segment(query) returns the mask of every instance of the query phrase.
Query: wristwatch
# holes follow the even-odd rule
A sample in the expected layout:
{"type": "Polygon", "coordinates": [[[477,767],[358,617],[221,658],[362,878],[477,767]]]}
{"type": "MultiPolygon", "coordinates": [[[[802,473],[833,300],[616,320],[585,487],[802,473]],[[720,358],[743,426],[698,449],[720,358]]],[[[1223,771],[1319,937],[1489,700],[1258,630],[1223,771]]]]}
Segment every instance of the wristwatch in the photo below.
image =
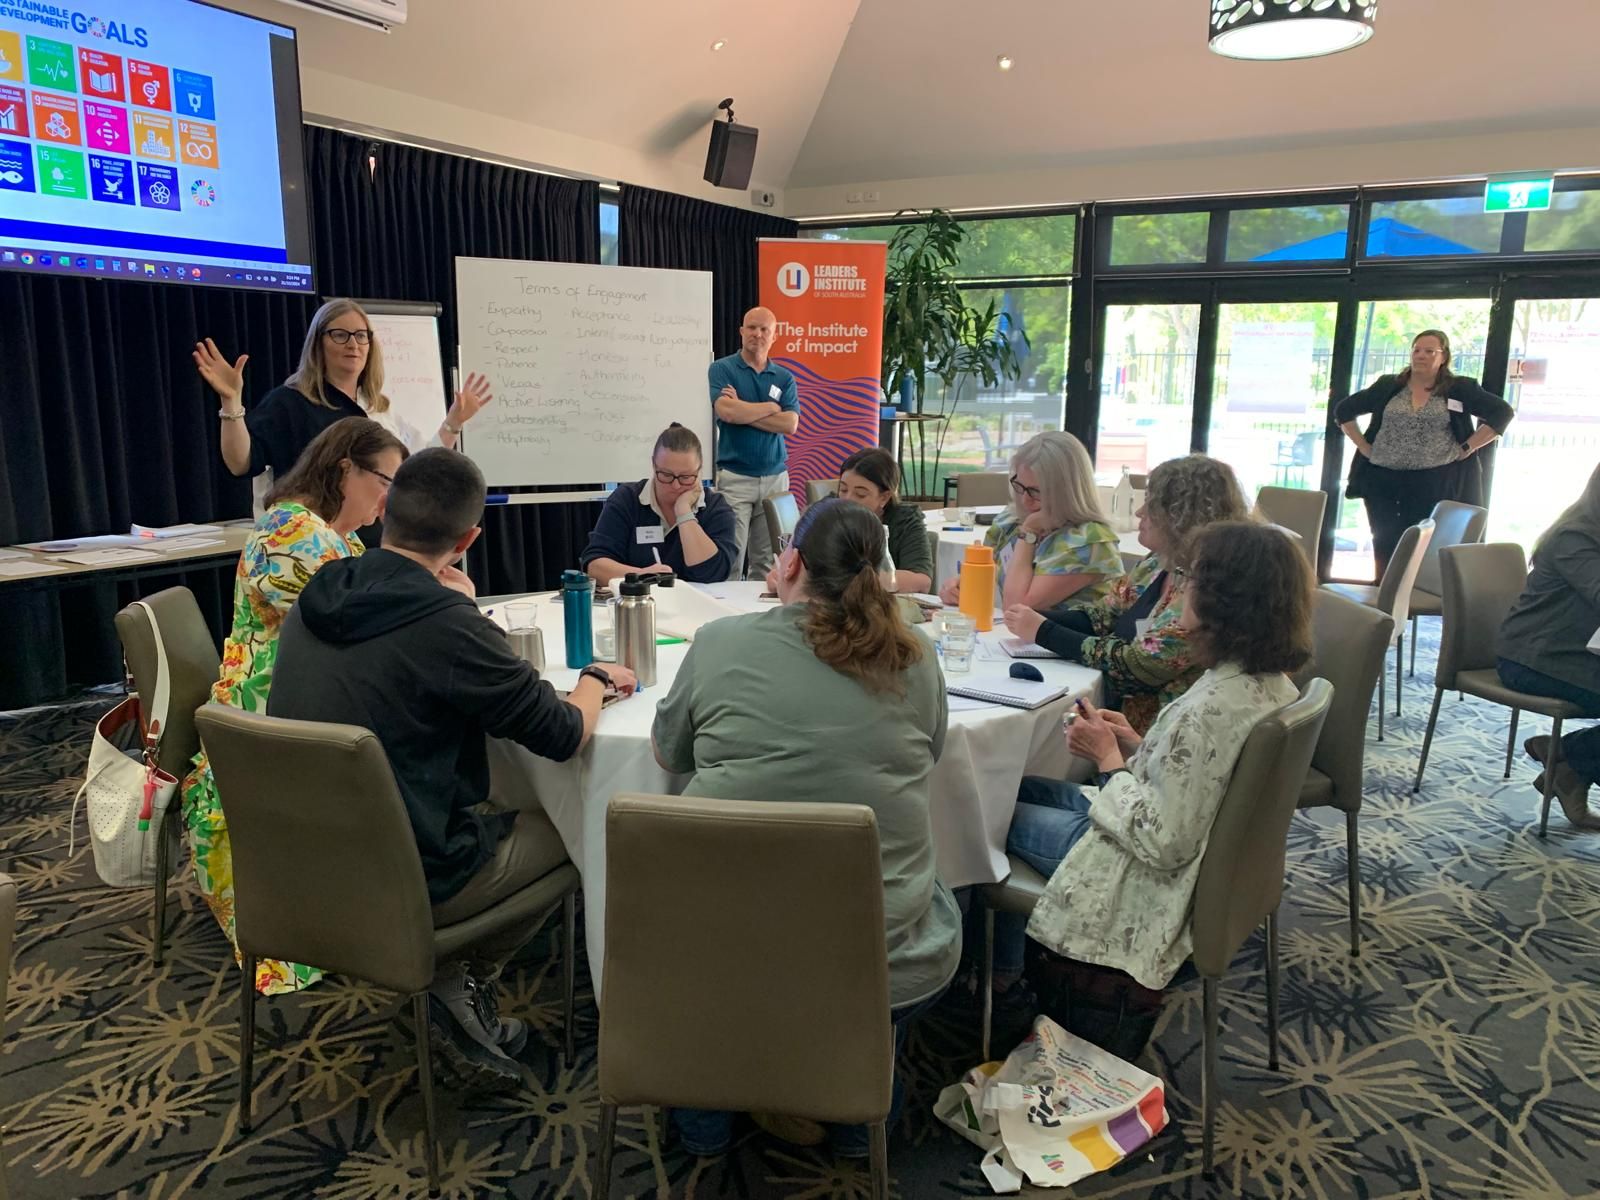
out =
{"type": "Polygon", "coordinates": [[[1040,539],[1038,534],[1025,529],[1020,531],[1020,537],[1022,541],[1030,545],[1036,545],[1040,539]]]}
{"type": "Polygon", "coordinates": [[[601,683],[603,687],[609,690],[615,686],[609,674],[599,666],[591,664],[581,669],[579,678],[590,677],[594,678],[601,683]]]}

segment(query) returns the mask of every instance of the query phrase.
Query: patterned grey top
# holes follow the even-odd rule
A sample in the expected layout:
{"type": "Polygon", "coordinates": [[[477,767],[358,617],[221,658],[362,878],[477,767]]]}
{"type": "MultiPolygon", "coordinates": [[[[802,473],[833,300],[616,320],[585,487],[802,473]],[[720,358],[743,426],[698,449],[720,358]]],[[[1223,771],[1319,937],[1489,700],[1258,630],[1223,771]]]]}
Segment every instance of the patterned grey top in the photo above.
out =
{"type": "Polygon", "coordinates": [[[1396,470],[1417,470],[1435,468],[1455,462],[1461,457],[1460,447],[1450,426],[1446,397],[1435,392],[1421,410],[1413,409],[1409,386],[1404,386],[1388,401],[1370,458],[1373,465],[1396,470]]]}

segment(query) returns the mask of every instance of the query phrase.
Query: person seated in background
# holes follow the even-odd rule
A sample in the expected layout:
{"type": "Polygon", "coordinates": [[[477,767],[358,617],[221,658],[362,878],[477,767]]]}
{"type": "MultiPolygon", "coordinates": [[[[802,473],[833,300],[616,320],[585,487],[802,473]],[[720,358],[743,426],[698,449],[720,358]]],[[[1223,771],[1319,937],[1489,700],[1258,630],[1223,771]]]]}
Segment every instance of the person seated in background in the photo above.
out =
{"type": "MultiPolygon", "coordinates": [[[[1078,607],[1103,600],[1124,572],[1115,532],[1101,506],[1090,459],[1081,441],[1062,431],[1046,431],[1030,439],[1012,456],[1010,482],[1014,503],[993,522],[983,541],[995,550],[1000,608],[1007,609],[1020,605],[1044,610],[1067,603],[1078,607]]],[[[947,606],[959,603],[959,574],[940,587],[940,598],[947,606]]]]}
{"type": "MultiPolygon", "coordinates": [[[[1188,691],[1163,708],[1143,738],[1122,714],[1081,704],[1067,734],[1069,750],[1093,763],[1098,773],[1092,787],[1037,777],[1024,778],[1007,840],[1007,849],[1049,878],[1042,897],[1025,926],[1026,933],[1057,955],[1126,972],[1146,988],[1163,989],[1192,951],[1188,914],[1211,828],[1245,741],[1259,720],[1298,698],[1290,675],[1310,660],[1313,578],[1303,552],[1281,531],[1252,522],[1218,522],[1203,528],[1193,537],[1186,600],[1179,619],[1187,632],[1191,654],[1206,670],[1188,691]]],[[[996,993],[1021,976],[1024,947],[1024,918],[996,914],[996,993]]]]}
{"type": "MultiPolygon", "coordinates": [[[[231,628],[223,647],[220,677],[212,690],[211,701],[258,713],[265,711],[274,679],[281,625],[308,581],[326,564],[362,554],[365,548],[355,531],[376,521],[382,513],[390,481],[407,455],[399,440],[374,421],[357,417],[331,425],[313,438],[293,466],[279,477],[244,547],[236,571],[231,628]]],[[[240,960],[235,932],[231,839],[207,756],[202,749],[183,783],[183,818],[199,889],[233,947],[235,962],[240,960]]],[[[266,995],[296,991],[321,979],[322,971],[306,965],[263,959],[257,962],[255,988],[266,995]]]]}
{"type": "Polygon", "coordinates": [[[1160,464],[1149,476],[1144,505],[1139,511],[1139,541],[1151,552],[1097,604],[1039,611],[1024,604],[1005,610],[1005,624],[1016,637],[1034,642],[1064,659],[1102,670],[1108,694],[1107,707],[1120,711],[1137,733],[1147,731],[1160,708],[1188,690],[1203,670],[1193,658],[1181,619],[1184,607],[1180,573],[1187,569],[1189,543],[1197,532],[1217,521],[1248,520],[1249,507],[1231,467],[1205,455],[1193,454],[1160,464]]]}
{"type": "Polygon", "coordinates": [[[700,441],[694,431],[674,422],[658,437],[652,455],[652,475],[636,483],[619,484],[608,497],[579,564],[600,587],[629,573],[672,573],[690,582],[713,583],[728,580],[736,555],[735,513],[725,497],[706,491],[701,484],[703,459],[700,441]]]}
{"type": "Polygon", "coordinates": [[[855,452],[840,467],[838,497],[865,507],[880,519],[886,528],[888,556],[893,566],[892,590],[901,593],[926,593],[931,591],[934,565],[923,515],[916,505],[900,502],[897,493],[901,473],[892,456],[880,447],[855,452]]]}
{"type": "MultiPolygon", "coordinates": [[[[1540,537],[1533,552],[1531,570],[1524,590],[1503,623],[1497,640],[1498,674],[1505,685],[1518,691],[1567,700],[1579,706],[1586,717],[1600,717],[1600,657],[1586,647],[1600,629],[1600,470],[1594,470],[1581,496],[1540,537]]],[[[1558,763],[1554,767],[1553,790],[1570,822],[1581,829],[1600,829],[1600,818],[1588,811],[1588,790],[1600,777],[1600,725],[1564,734],[1558,763]]],[[[1550,736],[1541,734],[1525,741],[1526,752],[1549,770],[1550,736]]],[[[1534,784],[1542,795],[1545,783],[1542,773],[1534,784]]]]}
{"type": "MultiPolygon", "coordinates": [[[[780,607],[714,621],[700,629],[654,720],[652,739],[657,760],[666,771],[693,775],[684,794],[745,800],[760,796],[789,801],[866,804],[876,813],[881,848],[891,1009],[897,1051],[911,1019],[944,992],[960,957],[960,914],[952,894],[937,878],[931,825],[929,779],[944,744],[948,711],[943,679],[931,647],[901,619],[877,569],[884,551],[884,527],[866,508],[830,497],[806,508],[776,567],[780,607]]],[[[731,1141],[732,1113],[677,1110],[674,1118],[687,1150],[702,1155],[721,1153],[731,1141]]],[[[864,1157],[869,1145],[864,1127],[831,1127],[826,1134],[838,1154],[864,1157]]],[[[806,1131],[758,1117],[764,1127],[792,1140],[814,1141],[823,1131],[806,1131]]],[[[896,1112],[902,1090],[897,1079],[894,1091],[896,1112]]]]}
{"type": "MultiPolygon", "coordinates": [[[[631,693],[635,678],[621,666],[586,667],[565,700],[512,650],[502,630],[478,610],[471,580],[455,565],[478,536],[485,499],[484,477],[470,459],[442,448],[414,454],[396,474],[388,499],[384,547],[332,565],[310,581],[281,633],[277,676],[267,713],[279,717],[357,725],[373,731],[383,745],[412,825],[436,924],[459,924],[545,875],[567,857],[547,818],[481,810],[489,796],[487,735],[513,739],[536,753],[558,761],[568,759],[590,739],[607,692],[631,693]]],[[[430,989],[430,1024],[442,1052],[463,1077],[488,1088],[515,1084],[522,1078],[511,1058],[527,1039],[523,1022],[498,1018],[492,983],[503,965],[540,926],[538,922],[469,947],[470,961],[441,961],[430,989]]]]}

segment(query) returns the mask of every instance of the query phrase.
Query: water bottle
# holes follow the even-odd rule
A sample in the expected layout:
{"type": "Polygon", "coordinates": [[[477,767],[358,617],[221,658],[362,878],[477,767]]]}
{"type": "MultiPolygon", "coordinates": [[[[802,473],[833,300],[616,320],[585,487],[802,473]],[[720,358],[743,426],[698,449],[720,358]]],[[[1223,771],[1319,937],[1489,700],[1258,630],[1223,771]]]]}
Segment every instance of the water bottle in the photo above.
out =
{"type": "Polygon", "coordinates": [[[593,581],[583,571],[567,570],[562,573],[563,614],[565,634],[566,664],[569,669],[580,669],[594,662],[593,643],[593,581]]]}
{"type": "Polygon", "coordinates": [[[996,568],[992,548],[986,545],[967,545],[960,569],[959,612],[974,619],[978,631],[992,630],[995,604],[996,568]]]}
{"type": "Polygon", "coordinates": [[[641,687],[656,683],[656,651],[655,602],[650,592],[649,578],[630,573],[626,575],[618,590],[619,594],[614,610],[614,620],[617,662],[634,673],[641,687]]]}

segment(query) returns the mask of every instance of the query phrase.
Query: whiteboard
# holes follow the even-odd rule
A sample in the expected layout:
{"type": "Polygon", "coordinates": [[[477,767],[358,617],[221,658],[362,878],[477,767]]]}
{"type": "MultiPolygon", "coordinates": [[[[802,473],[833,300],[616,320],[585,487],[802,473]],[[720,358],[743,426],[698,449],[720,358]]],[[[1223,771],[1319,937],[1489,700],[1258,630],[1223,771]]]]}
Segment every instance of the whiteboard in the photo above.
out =
{"type": "Polygon", "coordinates": [[[375,312],[367,308],[368,319],[382,349],[385,377],[382,391],[390,401],[391,428],[413,454],[426,446],[435,436],[447,409],[447,394],[436,316],[375,312]]]}
{"type": "Polygon", "coordinates": [[[712,294],[710,273],[513,260],[457,258],[457,309],[461,371],[484,373],[496,397],[467,428],[464,447],[492,486],[599,483],[643,478],[656,437],[674,420],[697,433],[710,463],[712,414],[706,372],[712,357],[712,294]]]}

